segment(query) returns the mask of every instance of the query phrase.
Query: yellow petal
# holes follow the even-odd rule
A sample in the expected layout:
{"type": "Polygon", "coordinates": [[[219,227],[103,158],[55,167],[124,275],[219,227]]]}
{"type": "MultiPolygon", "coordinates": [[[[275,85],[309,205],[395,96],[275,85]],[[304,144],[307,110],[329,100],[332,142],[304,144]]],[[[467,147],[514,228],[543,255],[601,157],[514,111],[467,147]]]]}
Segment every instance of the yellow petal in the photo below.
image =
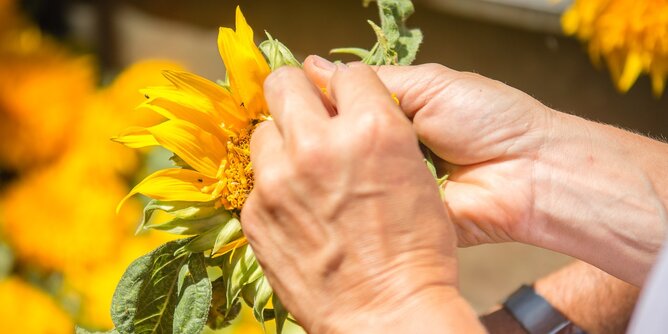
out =
{"type": "Polygon", "coordinates": [[[661,97],[664,91],[665,87],[666,76],[668,75],[668,60],[661,62],[663,61],[656,60],[650,69],[651,79],[652,83],[652,87],[654,96],[658,98],[661,97]]]}
{"type": "Polygon", "coordinates": [[[239,7],[237,7],[236,24],[236,32],[228,28],[220,28],[218,39],[219,50],[229,76],[232,93],[238,103],[243,104],[248,113],[249,117],[256,118],[267,110],[263,95],[263,84],[264,80],[270,72],[269,66],[254,42],[252,29],[247,23],[239,7]]]}
{"type": "MultiPolygon", "coordinates": [[[[175,87],[165,86],[158,87],[152,87],[139,90],[149,99],[140,106],[141,107],[147,104],[154,104],[154,101],[166,100],[182,106],[191,110],[195,111],[199,114],[215,115],[215,110],[210,100],[200,96],[196,96],[183,91],[175,87]]],[[[169,119],[188,117],[186,114],[175,115],[170,108],[163,111],[157,111],[163,116],[169,119]]]]}
{"type": "Polygon", "coordinates": [[[211,194],[202,192],[202,188],[209,186],[219,181],[192,170],[173,168],[160,170],[147,177],[133,188],[122,200],[117,207],[117,213],[128,198],[136,194],[140,193],[157,200],[172,201],[186,201],[205,202],[213,199],[211,194]]]}
{"type": "Polygon", "coordinates": [[[634,52],[630,52],[627,56],[625,62],[622,73],[617,82],[617,88],[622,92],[627,92],[633,85],[636,81],[639,76],[642,73],[643,67],[641,56],[634,52]]]}
{"type": "Polygon", "coordinates": [[[162,146],[174,153],[182,159],[190,166],[205,175],[212,177],[216,177],[220,167],[227,154],[226,143],[222,143],[217,137],[191,123],[181,120],[170,120],[147,129],[162,146]]]}
{"type": "Polygon", "coordinates": [[[563,14],[561,18],[561,23],[564,34],[569,35],[573,35],[577,32],[579,24],[579,13],[572,7],[563,14]]]}
{"type": "Polygon", "coordinates": [[[112,141],[120,143],[130,148],[140,148],[152,146],[158,146],[160,145],[156,140],[152,134],[145,128],[139,127],[131,127],[122,132],[119,136],[112,138],[112,141]]]}
{"type": "Polygon", "coordinates": [[[233,241],[232,241],[221,248],[213,254],[213,257],[215,257],[223,255],[227,253],[245,245],[248,244],[246,237],[242,237],[238,239],[233,241]]]}
{"type": "Polygon", "coordinates": [[[184,72],[166,71],[162,74],[177,87],[187,92],[209,100],[213,107],[213,113],[210,113],[217,123],[223,123],[230,126],[238,128],[246,127],[249,120],[243,108],[238,106],[231,94],[224,88],[208,80],[192,74],[184,72]]]}

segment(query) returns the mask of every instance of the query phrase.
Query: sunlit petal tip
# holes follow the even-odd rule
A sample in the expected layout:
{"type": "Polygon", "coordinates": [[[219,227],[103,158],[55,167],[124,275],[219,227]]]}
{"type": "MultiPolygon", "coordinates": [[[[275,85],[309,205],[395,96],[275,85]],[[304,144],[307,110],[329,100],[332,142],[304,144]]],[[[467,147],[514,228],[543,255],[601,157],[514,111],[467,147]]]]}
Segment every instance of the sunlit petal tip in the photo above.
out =
{"type": "Polygon", "coordinates": [[[139,127],[132,127],[127,129],[116,137],[112,137],[111,140],[118,143],[122,144],[130,148],[140,148],[160,145],[153,135],[145,128],[139,127]]]}
{"type": "Polygon", "coordinates": [[[115,211],[118,216],[119,213],[123,206],[129,198],[130,198],[137,193],[129,192],[118,204],[115,211]]]}

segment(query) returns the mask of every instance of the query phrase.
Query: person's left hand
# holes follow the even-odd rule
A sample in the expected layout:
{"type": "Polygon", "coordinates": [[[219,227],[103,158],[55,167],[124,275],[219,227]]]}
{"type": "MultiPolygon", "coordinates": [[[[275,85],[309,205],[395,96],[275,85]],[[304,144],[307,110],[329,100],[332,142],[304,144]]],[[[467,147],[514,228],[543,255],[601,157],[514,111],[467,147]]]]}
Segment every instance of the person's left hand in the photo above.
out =
{"type": "Polygon", "coordinates": [[[317,90],[300,69],[284,67],[271,74],[265,83],[265,94],[274,121],[266,121],[257,128],[252,138],[251,153],[256,185],[243,209],[241,217],[244,232],[272,286],[286,307],[308,332],[427,332],[448,327],[467,331],[482,330],[473,312],[457,292],[456,238],[439,196],[437,185],[425,165],[412,126],[373,71],[366,64],[339,65],[332,79],[329,93],[336,103],[338,115],[331,117],[317,90]]]}

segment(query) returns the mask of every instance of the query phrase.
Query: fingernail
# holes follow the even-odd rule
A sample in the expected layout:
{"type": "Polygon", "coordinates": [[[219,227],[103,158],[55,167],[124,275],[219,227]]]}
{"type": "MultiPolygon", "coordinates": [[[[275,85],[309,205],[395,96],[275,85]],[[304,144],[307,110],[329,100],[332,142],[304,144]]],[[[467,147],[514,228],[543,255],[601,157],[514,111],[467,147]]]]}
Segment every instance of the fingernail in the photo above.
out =
{"type": "Polygon", "coordinates": [[[319,56],[315,55],[314,57],[314,61],[313,62],[315,66],[319,68],[330,72],[336,70],[336,65],[331,62],[328,60],[319,56]]]}

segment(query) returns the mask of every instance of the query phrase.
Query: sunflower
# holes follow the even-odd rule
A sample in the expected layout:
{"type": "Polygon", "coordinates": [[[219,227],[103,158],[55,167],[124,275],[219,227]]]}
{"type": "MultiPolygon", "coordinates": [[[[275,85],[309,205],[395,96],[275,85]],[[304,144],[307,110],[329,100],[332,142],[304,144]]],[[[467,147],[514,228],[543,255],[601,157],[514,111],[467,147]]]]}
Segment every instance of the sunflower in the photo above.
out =
{"type": "Polygon", "coordinates": [[[263,96],[263,82],[271,70],[263,55],[254,43],[252,30],[237,6],[236,17],[236,30],[220,28],[218,39],[219,51],[227,70],[229,84],[221,85],[190,73],[165,70],[164,75],[172,84],[167,86],[149,88],[142,91],[147,99],[140,107],[152,110],[166,118],[166,122],[150,127],[136,127],[127,130],[113,140],[133,148],[161,146],[175,154],[173,161],[182,168],[171,168],[160,170],[147,177],[131,190],[124,200],[138,193],[160,201],[210,202],[214,207],[234,211],[242,207],[253,185],[253,178],[250,162],[249,141],[254,128],[269,117],[268,109],[263,96]]]}
{"type": "Polygon", "coordinates": [[[656,96],[660,96],[663,92],[665,87],[665,79],[668,74],[668,1],[664,0],[577,0],[564,14],[562,18],[563,31],[568,35],[574,35],[583,42],[587,42],[590,56],[595,64],[600,63],[602,58],[606,63],[618,90],[624,92],[629,90],[641,74],[648,73],[651,78],[653,91],[656,96]]]}

